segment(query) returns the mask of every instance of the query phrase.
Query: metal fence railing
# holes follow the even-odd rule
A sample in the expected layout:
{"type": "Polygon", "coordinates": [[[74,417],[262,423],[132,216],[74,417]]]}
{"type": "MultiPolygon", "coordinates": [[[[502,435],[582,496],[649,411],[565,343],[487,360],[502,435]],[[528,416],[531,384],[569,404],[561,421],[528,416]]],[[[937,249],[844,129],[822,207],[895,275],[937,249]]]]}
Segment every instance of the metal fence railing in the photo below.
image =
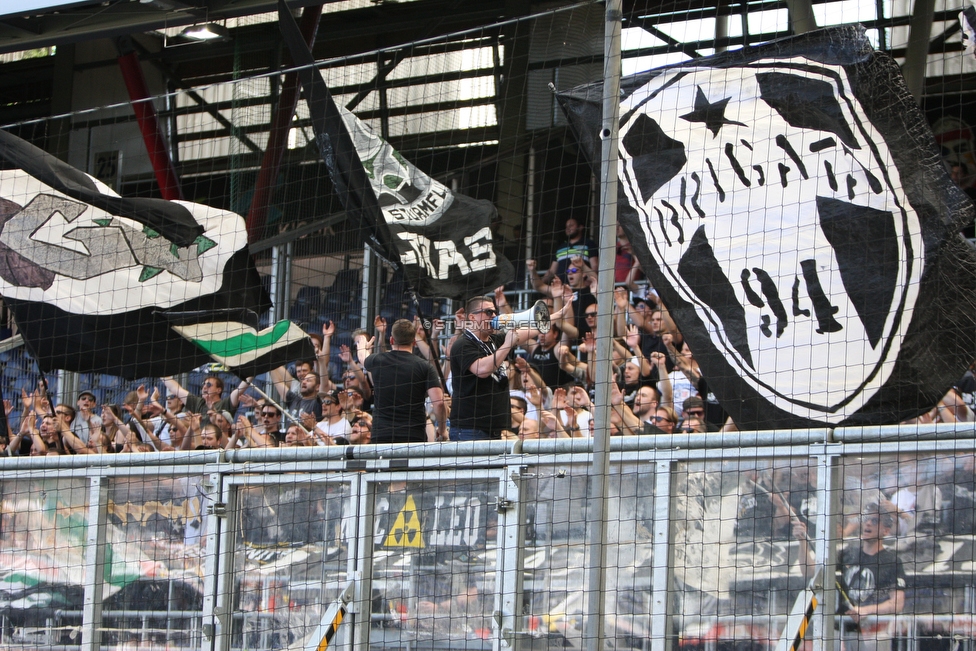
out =
{"type": "MultiPolygon", "coordinates": [[[[329,648],[434,648],[501,649],[579,648],[583,643],[584,596],[588,574],[587,529],[592,523],[590,440],[287,449],[0,460],[0,647],[250,649],[318,648],[325,613],[351,582],[355,591],[329,648]]],[[[976,509],[973,490],[976,443],[973,430],[932,428],[718,434],[616,439],[612,443],[602,626],[611,648],[699,651],[776,649],[811,585],[818,598],[805,639],[835,648],[929,650],[971,648],[976,614],[976,509]],[[870,584],[864,580],[865,554],[873,535],[885,551],[870,584]],[[878,504],[898,506],[890,527],[877,533],[878,504]],[[894,594],[898,607],[877,616],[866,612],[894,594]],[[866,611],[852,618],[851,604],[866,611]]]]}

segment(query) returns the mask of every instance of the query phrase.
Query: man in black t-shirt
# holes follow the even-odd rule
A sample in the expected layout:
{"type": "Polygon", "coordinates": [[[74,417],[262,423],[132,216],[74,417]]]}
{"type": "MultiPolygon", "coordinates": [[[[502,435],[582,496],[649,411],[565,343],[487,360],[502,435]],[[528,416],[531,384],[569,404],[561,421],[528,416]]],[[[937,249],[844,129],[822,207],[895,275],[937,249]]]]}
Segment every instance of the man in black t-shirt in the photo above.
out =
{"type": "Polygon", "coordinates": [[[302,413],[308,413],[313,415],[316,421],[322,418],[322,402],[318,395],[320,383],[320,377],[314,372],[306,373],[300,383],[299,392],[289,390],[289,383],[284,372],[284,367],[280,367],[271,371],[271,375],[275,388],[289,413],[293,419],[299,419],[302,413]]]}
{"type": "Polygon", "coordinates": [[[390,338],[391,350],[387,352],[375,353],[366,358],[364,366],[372,381],[374,399],[372,433],[371,438],[372,443],[427,442],[425,399],[430,397],[438,425],[437,440],[447,440],[446,411],[442,388],[435,369],[428,361],[412,352],[416,336],[416,326],[410,321],[401,318],[392,325],[390,338]]]}
{"type": "Polygon", "coordinates": [[[523,328],[507,331],[504,335],[495,333],[491,323],[497,312],[491,296],[480,296],[468,300],[464,308],[455,314],[463,329],[452,346],[450,354],[452,377],[452,400],[450,440],[455,441],[469,441],[501,438],[501,432],[510,428],[511,416],[509,397],[509,382],[504,364],[512,349],[538,334],[539,330],[523,328]]]}
{"type": "Polygon", "coordinates": [[[561,332],[557,324],[552,324],[549,332],[540,335],[535,343],[529,341],[526,346],[528,350],[526,359],[539,373],[547,387],[554,389],[572,382],[573,377],[561,369],[559,355],[561,344],[559,343],[561,332]]]}

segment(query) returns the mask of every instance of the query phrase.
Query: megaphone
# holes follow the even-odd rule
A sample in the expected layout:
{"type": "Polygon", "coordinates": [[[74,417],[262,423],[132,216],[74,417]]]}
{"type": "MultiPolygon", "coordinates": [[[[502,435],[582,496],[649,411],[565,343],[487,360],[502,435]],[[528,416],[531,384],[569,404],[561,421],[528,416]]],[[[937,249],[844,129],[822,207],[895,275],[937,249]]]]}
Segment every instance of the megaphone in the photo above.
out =
{"type": "Polygon", "coordinates": [[[542,334],[549,332],[551,326],[548,306],[540,299],[530,308],[521,312],[508,314],[499,314],[491,320],[491,327],[504,332],[512,329],[529,328],[539,330],[542,334]]]}

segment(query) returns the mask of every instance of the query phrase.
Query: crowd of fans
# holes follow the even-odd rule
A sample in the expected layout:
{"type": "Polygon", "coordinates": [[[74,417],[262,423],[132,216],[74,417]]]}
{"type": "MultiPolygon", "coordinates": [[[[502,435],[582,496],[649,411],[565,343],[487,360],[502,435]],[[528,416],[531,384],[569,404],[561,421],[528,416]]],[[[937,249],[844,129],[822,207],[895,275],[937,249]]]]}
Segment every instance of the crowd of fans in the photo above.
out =
{"type": "MultiPolygon", "coordinates": [[[[4,405],[9,425],[3,448],[11,456],[173,451],[178,450],[358,445],[380,442],[442,441],[448,438],[458,366],[452,364],[456,346],[477,311],[483,320],[514,311],[504,288],[497,288],[492,295],[474,299],[455,314],[455,323],[435,318],[426,331],[418,321],[374,319],[372,332],[354,330],[351,345],[333,346],[337,326],[328,322],[314,335],[315,357],[273,370],[260,384],[248,377],[231,386],[218,374],[205,377],[197,396],[170,376],[132,389],[120,404],[99,405],[95,393],[82,390],[74,404],[54,403],[43,384],[20,393],[20,418],[9,400],[4,405]]],[[[906,609],[906,575],[911,576],[916,553],[930,557],[941,536],[976,534],[976,455],[951,454],[847,467],[843,527],[832,540],[847,542],[838,558],[843,612],[856,627],[854,637],[865,637],[862,617],[900,613],[906,609]]],[[[552,314],[549,330],[524,341],[502,360],[486,355],[497,363],[484,377],[504,376],[510,419],[499,435],[508,439],[593,437],[598,306],[595,250],[580,237],[578,224],[567,225],[567,255],[541,274],[533,260],[526,261],[527,277],[552,314]]],[[[610,435],[702,433],[736,428],[709,388],[690,348],[651,287],[641,281],[640,267],[624,235],[619,232],[612,311],[612,378],[609,416],[610,435]]],[[[759,469],[740,483],[734,536],[744,542],[797,540],[800,570],[808,579],[819,565],[808,543],[816,534],[816,468],[793,464],[783,468],[759,469]]],[[[935,407],[916,422],[976,421],[972,409],[976,379],[971,369],[935,407]]]]}
{"type": "MultiPolygon", "coordinates": [[[[352,345],[332,350],[337,326],[329,321],[313,337],[316,356],[270,372],[267,394],[252,386],[253,378],[246,378],[235,387],[226,387],[220,376],[206,377],[199,395],[192,394],[174,378],[163,378],[159,387],[139,385],[119,404],[97,405],[95,393],[82,391],[75,404],[52,404],[43,385],[20,396],[23,409],[17,429],[9,428],[5,448],[9,455],[75,454],[215,448],[364,444],[373,441],[374,417],[380,418],[383,442],[447,440],[454,387],[451,352],[473,316],[458,310],[451,334],[444,319],[434,319],[428,331],[418,321],[390,323],[376,316],[373,335],[362,329],[353,332],[352,345]],[[394,369],[406,365],[416,372],[417,362],[427,365],[409,379],[394,369]],[[342,368],[341,377],[330,377],[330,369],[342,368]],[[415,433],[405,439],[396,433],[409,430],[415,433]]],[[[519,346],[503,360],[493,359],[492,377],[506,379],[511,413],[507,424],[488,438],[592,437],[597,329],[597,250],[575,219],[566,220],[567,240],[546,272],[540,274],[533,259],[526,262],[527,277],[553,315],[549,331],[514,343],[519,346]]],[[[641,281],[640,266],[623,232],[618,230],[612,326],[611,434],[698,433],[736,428],[707,384],[690,349],[653,289],[641,281]]],[[[971,370],[920,422],[972,421],[976,381],[971,370]]],[[[503,287],[476,302],[488,316],[513,312],[503,287]]],[[[14,406],[6,403],[9,423],[14,406]]]]}

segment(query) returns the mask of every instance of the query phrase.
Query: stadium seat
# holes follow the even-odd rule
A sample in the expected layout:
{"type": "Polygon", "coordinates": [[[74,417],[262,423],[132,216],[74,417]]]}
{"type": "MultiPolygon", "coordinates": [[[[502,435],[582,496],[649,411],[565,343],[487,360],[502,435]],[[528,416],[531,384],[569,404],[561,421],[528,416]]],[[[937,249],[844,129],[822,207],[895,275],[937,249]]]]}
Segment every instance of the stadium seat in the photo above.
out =
{"type": "Polygon", "coordinates": [[[324,290],[323,308],[328,312],[339,313],[347,311],[354,304],[360,301],[362,287],[360,269],[345,269],[338,272],[331,286],[324,290]]]}

